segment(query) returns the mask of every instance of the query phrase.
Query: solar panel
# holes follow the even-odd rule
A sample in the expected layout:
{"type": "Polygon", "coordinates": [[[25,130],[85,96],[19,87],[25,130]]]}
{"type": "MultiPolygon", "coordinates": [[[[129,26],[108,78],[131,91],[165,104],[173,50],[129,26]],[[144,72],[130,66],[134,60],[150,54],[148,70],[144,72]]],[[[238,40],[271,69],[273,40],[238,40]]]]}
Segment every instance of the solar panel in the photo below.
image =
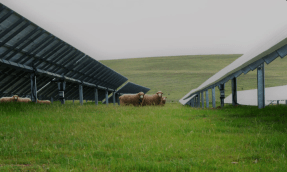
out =
{"type": "Polygon", "coordinates": [[[278,57],[280,56],[282,59],[287,53],[287,31],[284,27],[281,31],[276,34],[271,36],[271,38],[259,46],[253,49],[249,52],[243,55],[211,77],[202,84],[197,88],[192,90],[181,99],[178,101],[183,104],[187,103],[185,100],[190,98],[193,95],[206,89],[217,86],[221,83],[224,83],[233,78],[229,76],[238,76],[238,71],[242,71],[245,75],[251,70],[256,69],[260,64],[264,62],[268,64],[278,57]]]}
{"type": "Polygon", "coordinates": [[[99,62],[38,26],[22,16],[0,3],[0,56],[1,70],[0,92],[2,95],[18,93],[20,95],[28,94],[31,92],[30,83],[30,74],[37,71],[38,75],[37,78],[38,96],[57,99],[58,90],[56,82],[64,79],[67,83],[67,89],[65,93],[68,99],[78,98],[79,84],[83,83],[84,99],[90,100],[94,99],[93,90],[96,87],[104,91],[99,91],[99,100],[104,98],[106,89],[110,93],[127,81],[127,78],[118,73],[99,62]],[[13,87],[8,87],[8,85],[13,85],[13,87]]]}

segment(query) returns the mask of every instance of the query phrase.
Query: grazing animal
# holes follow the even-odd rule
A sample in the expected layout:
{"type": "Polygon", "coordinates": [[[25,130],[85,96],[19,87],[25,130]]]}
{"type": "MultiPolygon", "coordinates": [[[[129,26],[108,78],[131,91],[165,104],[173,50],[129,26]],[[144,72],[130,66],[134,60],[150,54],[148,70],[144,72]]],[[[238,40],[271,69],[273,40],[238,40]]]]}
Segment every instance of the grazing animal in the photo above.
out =
{"type": "Polygon", "coordinates": [[[31,102],[31,99],[29,98],[23,98],[19,97],[18,100],[18,102],[22,102],[26,103],[31,102]]]}
{"type": "Polygon", "coordinates": [[[122,106],[128,105],[133,104],[131,105],[137,106],[142,105],[143,100],[145,96],[143,92],[139,92],[138,94],[125,94],[119,97],[121,107],[122,106]]]}
{"type": "Polygon", "coordinates": [[[17,102],[19,98],[19,96],[17,95],[15,95],[11,97],[2,97],[0,100],[0,102],[17,102]]]}
{"type": "Polygon", "coordinates": [[[48,100],[37,100],[37,103],[44,104],[50,104],[52,103],[48,100]]]}
{"type": "Polygon", "coordinates": [[[145,95],[143,102],[143,106],[148,105],[159,105],[162,99],[162,97],[163,93],[160,91],[159,90],[156,94],[150,95],[145,95]]]}
{"type": "Polygon", "coordinates": [[[162,97],[161,101],[159,105],[164,106],[166,102],[166,98],[168,97],[162,97]]]}

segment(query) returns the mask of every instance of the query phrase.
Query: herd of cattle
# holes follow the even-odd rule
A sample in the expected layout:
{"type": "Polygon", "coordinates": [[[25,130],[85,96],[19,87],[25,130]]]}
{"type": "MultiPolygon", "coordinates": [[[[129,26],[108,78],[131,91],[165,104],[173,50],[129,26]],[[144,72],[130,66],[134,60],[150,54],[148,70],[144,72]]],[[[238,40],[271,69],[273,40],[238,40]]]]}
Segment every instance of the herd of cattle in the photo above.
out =
{"type": "Polygon", "coordinates": [[[156,94],[150,95],[146,95],[142,92],[140,92],[137,94],[125,94],[119,97],[120,101],[120,105],[124,106],[127,105],[141,106],[152,105],[157,105],[164,106],[166,102],[166,97],[161,96],[164,94],[160,91],[159,90],[156,94]]]}
{"type": "MultiPolygon", "coordinates": [[[[162,97],[163,93],[160,91],[159,91],[155,94],[151,95],[147,95],[142,92],[140,92],[137,94],[125,94],[119,97],[120,103],[120,105],[124,106],[127,105],[141,106],[152,105],[157,105],[164,106],[166,102],[166,98],[168,97],[162,97]]],[[[11,97],[3,97],[0,99],[0,103],[5,102],[22,102],[26,103],[31,102],[31,99],[29,98],[22,98],[17,95],[15,95],[11,97]]],[[[47,104],[51,104],[52,103],[48,100],[37,100],[37,103],[47,104]]]]}
{"type": "MultiPolygon", "coordinates": [[[[29,98],[22,98],[17,95],[15,95],[11,97],[3,97],[0,99],[0,103],[5,102],[22,102],[26,103],[31,102],[31,99],[29,98]]],[[[44,104],[50,104],[52,103],[48,100],[37,100],[37,103],[44,104]]]]}

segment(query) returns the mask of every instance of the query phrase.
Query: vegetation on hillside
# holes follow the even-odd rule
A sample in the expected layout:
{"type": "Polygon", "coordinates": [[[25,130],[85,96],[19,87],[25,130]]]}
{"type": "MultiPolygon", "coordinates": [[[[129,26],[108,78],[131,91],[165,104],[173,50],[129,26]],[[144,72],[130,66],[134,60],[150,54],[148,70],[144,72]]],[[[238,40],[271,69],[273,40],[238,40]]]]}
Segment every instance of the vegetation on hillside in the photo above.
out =
{"type": "MultiPolygon", "coordinates": [[[[102,63],[110,67],[121,74],[127,77],[132,82],[152,89],[147,94],[153,94],[159,90],[163,91],[168,98],[167,101],[172,102],[176,102],[191,90],[196,88],[209,78],[242,55],[191,55],[189,56],[157,57],[129,59],[109,60],[103,60],[102,63]]],[[[268,65],[265,65],[265,83],[266,87],[278,86],[287,84],[287,75],[285,75],[285,70],[287,63],[286,58],[278,58],[268,65]]],[[[245,75],[243,73],[238,79],[238,90],[257,89],[257,71],[255,70],[245,75]]],[[[226,98],[231,92],[231,83],[230,81],[226,83],[226,98]]],[[[219,101],[219,90],[216,88],[216,100],[219,101]]],[[[211,89],[209,94],[211,97],[211,89]]]]}

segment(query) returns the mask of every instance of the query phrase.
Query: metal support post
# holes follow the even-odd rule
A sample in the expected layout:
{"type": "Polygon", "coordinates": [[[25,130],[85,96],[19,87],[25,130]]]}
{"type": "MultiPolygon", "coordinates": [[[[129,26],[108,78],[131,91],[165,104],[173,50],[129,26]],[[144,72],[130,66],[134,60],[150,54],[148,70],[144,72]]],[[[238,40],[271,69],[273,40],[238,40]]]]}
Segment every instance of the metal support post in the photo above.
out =
{"type": "Polygon", "coordinates": [[[191,105],[193,108],[195,104],[195,96],[192,100],[191,105]]]}
{"type": "Polygon", "coordinates": [[[279,100],[277,100],[277,105],[279,105],[279,100]]]}
{"type": "Polygon", "coordinates": [[[204,108],[204,92],[202,90],[201,95],[202,108],[204,108]]]}
{"type": "Polygon", "coordinates": [[[108,90],[106,90],[105,92],[106,102],[107,107],[109,103],[108,98],[108,90]]]}
{"type": "Polygon", "coordinates": [[[65,98],[64,94],[66,86],[66,82],[65,81],[62,81],[58,82],[59,97],[60,102],[61,100],[61,104],[65,104],[65,98]]]}
{"type": "Polygon", "coordinates": [[[209,101],[208,90],[205,92],[206,96],[206,108],[209,108],[209,101]]]}
{"type": "Polygon", "coordinates": [[[285,100],[285,104],[287,105],[287,100],[285,100]]]}
{"type": "Polygon", "coordinates": [[[225,94],[224,90],[225,88],[225,84],[226,83],[222,84],[219,85],[220,95],[221,107],[224,107],[224,102],[225,94]]]}
{"type": "Polygon", "coordinates": [[[257,87],[258,95],[257,93],[258,99],[258,108],[261,109],[265,107],[265,85],[264,68],[264,63],[262,63],[262,64],[258,66],[257,71],[257,87]]]}
{"type": "Polygon", "coordinates": [[[116,100],[118,103],[119,106],[120,104],[120,99],[119,101],[120,94],[118,92],[116,95],[116,100]]]}
{"type": "Polygon", "coordinates": [[[73,100],[73,105],[74,103],[74,98],[73,100]]]}
{"type": "Polygon", "coordinates": [[[198,102],[197,107],[200,108],[200,93],[199,91],[197,98],[197,104],[198,102]]]}
{"type": "Polygon", "coordinates": [[[79,100],[81,105],[83,105],[83,87],[81,83],[79,86],[79,100]]]}
{"type": "Polygon", "coordinates": [[[216,108],[215,95],[215,87],[213,87],[212,90],[212,104],[213,108],[216,108]]]}
{"type": "Polygon", "coordinates": [[[115,106],[116,101],[115,98],[115,92],[113,92],[113,105],[115,106]]]}
{"type": "Polygon", "coordinates": [[[98,89],[96,88],[94,89],[95,99],[95,105],[98,105],[98,89]]]}
{"type": "Polygon", "coordinates": [[[34,73],[30,75],[31,83],[31,101],[37,103],[37,91],[36,78],[36,74],[34,73]]]}
{"type": "Polygon", "coordinates": [[[231,79],[232,95],[232,105],[234,106],[238,104],[237,101],[237,79],[234,77],[235,78],[231,79]]]}

